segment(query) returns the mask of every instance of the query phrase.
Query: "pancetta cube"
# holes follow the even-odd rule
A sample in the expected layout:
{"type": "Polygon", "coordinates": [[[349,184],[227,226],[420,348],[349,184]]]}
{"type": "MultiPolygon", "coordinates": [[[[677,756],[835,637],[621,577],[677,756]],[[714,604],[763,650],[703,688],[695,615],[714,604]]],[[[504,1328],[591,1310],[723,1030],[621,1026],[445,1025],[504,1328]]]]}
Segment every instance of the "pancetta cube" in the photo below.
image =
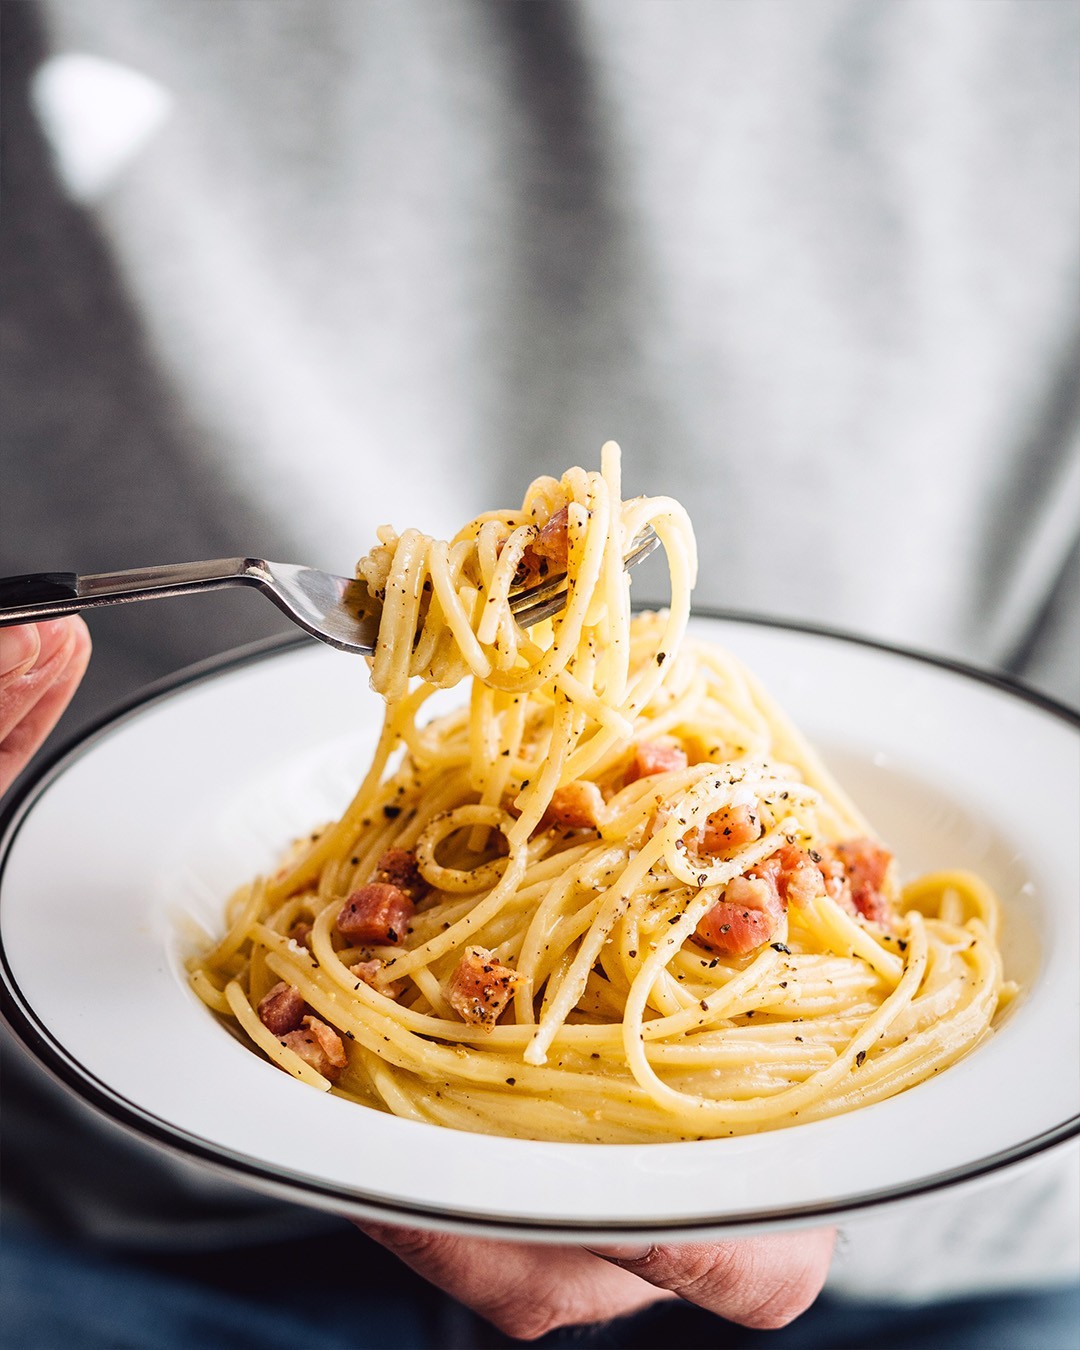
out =
{"type": "Polygon", "coordinates": [[[361,886],[349,896],[338,915],[336,925],[339,933],[354,945],[377,944],[399,944],[406,934],[415,909],[413,902],[398,886],[383,882],[372,882],[361,886]]]}

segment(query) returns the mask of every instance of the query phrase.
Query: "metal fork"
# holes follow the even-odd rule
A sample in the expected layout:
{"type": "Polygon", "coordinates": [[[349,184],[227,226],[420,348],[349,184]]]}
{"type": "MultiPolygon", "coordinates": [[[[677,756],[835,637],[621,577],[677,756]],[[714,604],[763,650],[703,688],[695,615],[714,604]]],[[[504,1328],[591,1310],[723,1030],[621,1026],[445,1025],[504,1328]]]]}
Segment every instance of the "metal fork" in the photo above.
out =
{"type": "MultiPolygon", "coordinates": [[[[275,563],[255,558],[231,558],[88,575],[61,572],[39,573],[0,579],[0,627],[16,623],[33,622],[98,606],[241,586],[253,586],[273,601],[293,622],[314,637],[346,652],[369,655],[374,652],[382,608],[360,581],[297,565],[275,563]]],[[[560,611],[566,600],[566,575],[560,574],[512,594],[511,608],[519,625],[528,627],[560,611]]],[[[655,549],[660,541],[650,526],[635,538],[624,560],[627,567],[635,565],[655,549]]]]}

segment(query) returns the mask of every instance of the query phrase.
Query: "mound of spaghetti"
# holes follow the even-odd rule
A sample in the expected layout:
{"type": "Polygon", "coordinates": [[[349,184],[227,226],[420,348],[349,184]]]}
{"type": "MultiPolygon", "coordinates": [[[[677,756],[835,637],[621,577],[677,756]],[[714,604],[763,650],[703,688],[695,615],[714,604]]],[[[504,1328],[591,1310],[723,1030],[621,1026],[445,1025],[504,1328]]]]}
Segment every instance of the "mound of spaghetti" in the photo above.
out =
{"type": "Polygon", "coordinates": [[[449,543],[384,528],[357,572],[384,607],[371,681],[386,701],[384,726],[370,770],[344,817],[296,846],[277,874],[242,888],[230,901],[227,935],[190,968],[194,989],[272,1061],[304,1082],[413,1120],[541,1140],[629,1142],[736,1135],[820,1118],[893,1095],[946,1067],[982,1038],[1013,987],[1003,982],[996,899],[977,877],[955,871],[925,877],[900,890],[892,857],[803,740],[746,670],[724,652],[684,637],[696,564],[693,534],[684,510],[669,498],[620,499],[618,447],[606,445],[599,474],[578,469],[533,483],[520,510],[481,515],[449,543]],[[672,590],[666,612],[631,615],[625,553],[650,525],[667,553],[672,590]],[[523,628],[511,605],[517,593],[565,572],[566,605],[553,617],[523,628]],[[459,712],[424,721],[424,704],[435,690],[469,678],[470,700],[459,712]]]}

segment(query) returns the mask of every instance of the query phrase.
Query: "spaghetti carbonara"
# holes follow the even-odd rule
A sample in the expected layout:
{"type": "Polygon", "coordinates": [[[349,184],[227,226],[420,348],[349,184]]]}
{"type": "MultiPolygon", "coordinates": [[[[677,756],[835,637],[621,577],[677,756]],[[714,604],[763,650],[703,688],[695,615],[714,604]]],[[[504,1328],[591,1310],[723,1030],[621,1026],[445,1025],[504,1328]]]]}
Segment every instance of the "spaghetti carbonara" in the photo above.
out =
{"type": "Polygon", "coordinates": [[[383,728],[370,769],[343,817],[295,846],[277,873],[242,888],[230,901],[226,936],[190,966],[193,989],[277,1065],[305,1083],[417,1121],[543,1140],[635,1142],[744,1134],[821,1118],[891,1096],[948,1066],[984,1036],[1013,987],[1003,981],[996,899],[976,876],[951,870],[899,887],[894,860],[794,727],[732,656],[685,636],[696,565],[693,532],[683,507],[668,498],[621,499],[618,447],[604,446],[600,470],[534,481],[520,509],[480,515],[448,543],[385,527],[357,573],[384,607],[371,681],[386,702],[383,728]],[[624,555],[647,528],[659,536],[670,570],[670,608],[632,616],[624,555]],[[524,627],[512,603],[521,592],[565,574],[565,606],[551,618],[524,627]],[[448,716],[425,717],[429,696],[469,678],[468,704],[448,716]]]}

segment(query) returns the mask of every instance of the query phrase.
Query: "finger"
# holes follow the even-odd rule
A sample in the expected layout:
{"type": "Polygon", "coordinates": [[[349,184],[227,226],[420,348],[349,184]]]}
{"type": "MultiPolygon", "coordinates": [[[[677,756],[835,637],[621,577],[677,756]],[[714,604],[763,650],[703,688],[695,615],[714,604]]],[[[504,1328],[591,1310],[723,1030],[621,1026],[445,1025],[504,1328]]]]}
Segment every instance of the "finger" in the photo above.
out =
{"type": "Polygon", "coordinates": [[[559,1327],[589,1323],[632,1313],[670,1295],[612,1263],[595,1257],[580,1247],[509,1243],[397,1228],[381,1224],[363,1223],[359,1227],[431,1283],[458,1299],[509,1336],[531,1340],[559,1327]]]}
{"type": "Polygon", "coordinates": [[[14,667],[0,678],[0,741],[5,740],[9,734],[30,712],[36,703],[59,676],[71,655],[74,641],[74,625],[69,619],[59,619],[32,626],[29,632],[24,628],[0,629],[0,662],[14,667]],[[36,639],[37,649],[31,660],[16,661],[19,655],[30,648],[36,639]]]}
{"type": "Polygon", "coordinates": [[[86,669],[91,649],[90,635],[84,622],[77,616],[39,625],[37,659],[28,671],[18,666],[13,674],[0,678],[0,793],[5,792],[47,737],[66,708],[86,669]]]}
{"type": "Polygon", "coordinates": [[[0,678],[27,673],[37,659],[40,648],[39,626],[31,624],[0,628],[0,678]]]}
{"type": "Polygon", "coordinates": [[[829,1269],[835,1240],[835,1230],[827,1229],[763,1235],[731,1242],[701,1243],[633,1249],[618,1247],[593,1249],[621,1268],[729,1320],[757,1329],[773,1329],[786,1325],[809,1307],[821,1290],[829,1269]]]}

